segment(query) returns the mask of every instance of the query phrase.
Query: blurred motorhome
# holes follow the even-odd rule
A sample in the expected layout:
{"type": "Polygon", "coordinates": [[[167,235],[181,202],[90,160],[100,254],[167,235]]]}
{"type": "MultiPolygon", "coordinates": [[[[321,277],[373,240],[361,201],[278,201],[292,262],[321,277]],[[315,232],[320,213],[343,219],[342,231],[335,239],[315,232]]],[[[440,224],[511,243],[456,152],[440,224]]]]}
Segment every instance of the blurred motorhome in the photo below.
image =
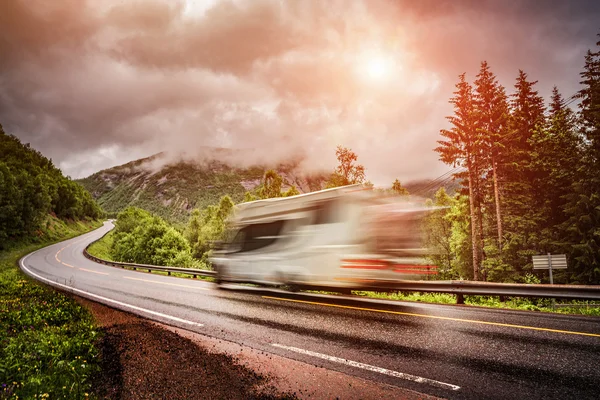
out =
{"type": "Polygon", "coordinates": [[[288,285],[296,287],[363,288],[390,281],[420,279],[427,275],[436,273],[435,268],[425,264],[421,225],[424,216],[432,210],[419,202],[395,201],[384,197],[361,185],[351,185],[289,197],[261,200],[240,204],[230,222],[231,230],[226,243],[210,257],[220,282],[244,282],[271,285],[288,285]]]}

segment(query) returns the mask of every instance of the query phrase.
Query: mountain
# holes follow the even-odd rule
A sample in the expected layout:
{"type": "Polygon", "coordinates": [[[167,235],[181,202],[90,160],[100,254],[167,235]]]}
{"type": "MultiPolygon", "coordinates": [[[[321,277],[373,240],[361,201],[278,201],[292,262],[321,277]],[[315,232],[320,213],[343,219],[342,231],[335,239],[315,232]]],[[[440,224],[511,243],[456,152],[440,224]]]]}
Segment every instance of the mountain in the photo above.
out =
{"type": "Polygon", "coordinates": [[[447,193],[451,196],[460,191],[461,186],[459,181],[450,178],[442,179],[426,179],[407,182],[404,186],[409,192],[412,195],[416,195],[423,198],[433,198],[436,192],[442,187],[444,187],[447,193]]]}
{"type": "MultiPolygon", "coordinates": [[[[164,154],[160,153],[153,156],[101,171],[79,181],[108,213],[116,213],[130,206],[136,206],[156,214],[174,223],[185,223],[194,208],[202,208],[218,202],[220,197],[227,194],[236,202],[242,201],[245,192],[254,190],[261,183],[261,179],[267,167],[261,166],[253,166],[245,168],[237,167],[213,160],[200,162],[182,161],[167,162],[164,154]]],[[[274,169],[283,177],[284,182],[283,186],[284,190],[294,184],[301,193],[322,189],[327,174],[306,175],[298,171],[297,163],[286,165],[280,165],[274,169]]]]}

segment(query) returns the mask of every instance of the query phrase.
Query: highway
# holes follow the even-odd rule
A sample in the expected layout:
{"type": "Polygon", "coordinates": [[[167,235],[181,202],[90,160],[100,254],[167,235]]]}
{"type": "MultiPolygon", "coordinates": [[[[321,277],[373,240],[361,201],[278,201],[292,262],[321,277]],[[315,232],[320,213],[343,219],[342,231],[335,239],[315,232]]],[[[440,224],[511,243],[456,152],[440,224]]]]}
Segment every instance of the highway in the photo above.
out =
{"type": "Polygon", "coordinates": [[[427,394],[452,399],[600,399],[600,318],[543,314],[532,312],[510,311],[451,305],[438,305],[358,299],[351,296],[334,296],[305,293],[290,293],[280,290],[228,284],[221,290],[213,283],[126,270],[94,263],[83,256],[85,246],[105,233],[113,226],[107,222],[102,228],[76,238],[41,249],[23,258],[20,267],[34,278],[117,308],[205,335],[234,342],[260,350],[366,379],[385,383],[427,394]]]}

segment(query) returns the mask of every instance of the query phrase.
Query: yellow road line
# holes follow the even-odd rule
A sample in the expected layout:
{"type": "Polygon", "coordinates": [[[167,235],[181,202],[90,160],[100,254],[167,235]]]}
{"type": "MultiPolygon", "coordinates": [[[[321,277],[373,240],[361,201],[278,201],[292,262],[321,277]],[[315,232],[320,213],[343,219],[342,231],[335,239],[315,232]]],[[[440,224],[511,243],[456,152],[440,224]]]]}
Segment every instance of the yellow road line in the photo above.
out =
{"type": "Polygon", "coordinates": [[[289,299],[267,296],[262,296],[263,298],[268,299],[315,305],[325,306],[339,308],[382,313],[417,317],[435,319],[445,320],[478,324],[523,329],[559,333],[585,336],[596,337],[600,337],[600,334],[572,331],[561,330],[520,325],[500,323],[494,322],[456,318],[421,314],[395,311],[383,310],[350,306],[339,305],[326,303],[289,299]]]}
{"type": "MultiPolygon", "coordinates": [[[[67,263],[61,261],[58,257],[59,254],[65,249],[73,244],[76,244],[88,238],[86,237],[80,239],[65,246],[59,250],[57,252],[55,255],[55,259],[60,263],[66,266],[71,268],[75,268],[74,266],[67,263]]],[[[82,268],[77,268],[82,271],[89,272],[104,275],[109,275],[109,273],[100,272],[86,269],[82,268]]]]}
{"type": "Polygon", "coordinates": [[[126,277],[125,275],[124,279],[128,279],[133,280],[142,281],[146,282],[159,284],[173,286],[190,288],[204,290],[210,290],[212,289],[197,286],[185,285],[172,283],[162,282],[153,280],[143,279],[142,278],[126,277]]]}
{"type": "Polygon", "coordinates": [[[56,255],[55,253],[55,258],[57,261],[62,263],[62,262],[58,257],[58,256],[60,253],[61,252],[67,247],[69,246],[64,246],[64,247],[57,251],[56,255]]]}
{"type": "Polygon", "coordinates": [[[110,275],[107,273],[101,272],[87,269],[81,268],[77,268],[80,270],[93,273],[104,275],[110,275]]]}

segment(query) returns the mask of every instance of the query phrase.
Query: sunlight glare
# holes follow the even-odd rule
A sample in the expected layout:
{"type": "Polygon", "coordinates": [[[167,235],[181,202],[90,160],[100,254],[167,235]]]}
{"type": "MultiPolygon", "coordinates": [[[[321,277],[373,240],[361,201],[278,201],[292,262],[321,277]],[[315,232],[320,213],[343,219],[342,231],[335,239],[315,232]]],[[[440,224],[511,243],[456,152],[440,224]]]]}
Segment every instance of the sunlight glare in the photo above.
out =
{"type": "Polygon", "coordinates": [[[357,74],[364,80],[371,83],[381,83],[393,81],[393,76],[398,68],[395,57],[391,54],[387,54],[380,51],[366,51],[358,55],[357,74]]]}
{"type": "Polygon", "coordinates": [[[385,78],[389,75],[390,69],[390,65],[389,61],[382,57],[376,57],[369,60],[367,66],[367,73],[370,78],[376,80],[380,80],[385,78]]]}

